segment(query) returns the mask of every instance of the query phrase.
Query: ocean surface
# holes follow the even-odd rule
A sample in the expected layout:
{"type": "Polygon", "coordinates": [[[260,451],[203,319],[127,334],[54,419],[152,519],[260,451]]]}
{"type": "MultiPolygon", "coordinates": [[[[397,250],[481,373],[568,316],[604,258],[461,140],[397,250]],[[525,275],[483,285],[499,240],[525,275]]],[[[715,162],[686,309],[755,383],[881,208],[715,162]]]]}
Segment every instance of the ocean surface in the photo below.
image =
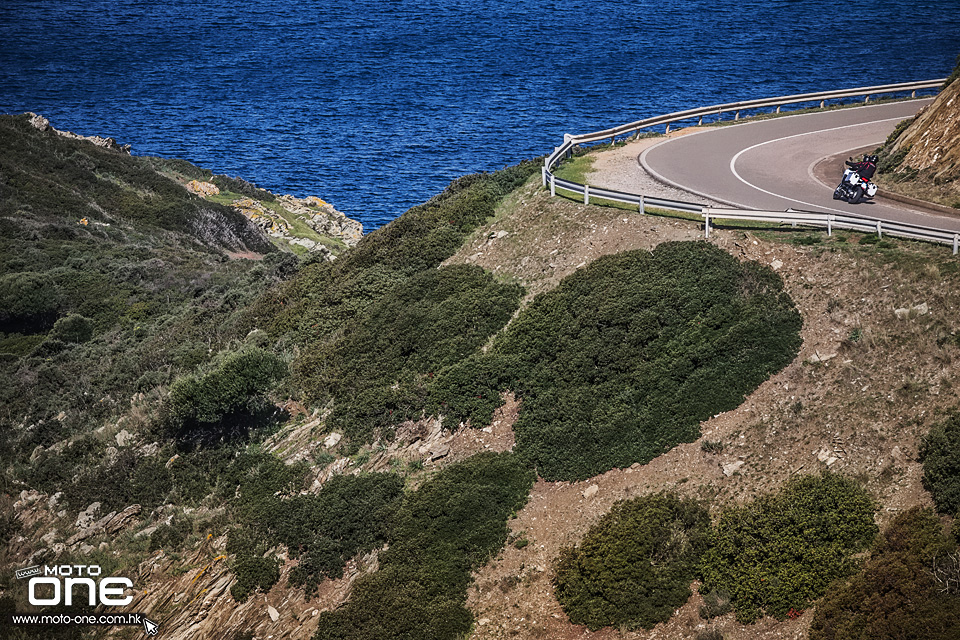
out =
{"type": "Polygon", "coordinates": [[[492,170],[552,151],[565,134],[597,130],[665,112],[742,99],[942,77],[950,74],[960,50],[960,1],[863,0],[854,4],[815,0],[649,0],[619,1],[553,0],[298,1],[66,0],[0,0],[0,113],[38,112],[59,129],[113,137],[132,146],[135,154],[185,158],[212,171],[242,177],[276,193],[318,195],[371,230],[436,194],[460,174],[492,170]]]}

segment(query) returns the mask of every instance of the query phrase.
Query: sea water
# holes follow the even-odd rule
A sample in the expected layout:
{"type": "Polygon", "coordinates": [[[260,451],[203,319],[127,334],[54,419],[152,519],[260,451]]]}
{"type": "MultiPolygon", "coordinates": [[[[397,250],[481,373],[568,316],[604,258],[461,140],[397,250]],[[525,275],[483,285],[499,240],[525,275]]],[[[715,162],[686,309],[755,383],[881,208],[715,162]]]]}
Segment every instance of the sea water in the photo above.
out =
{"type": "Polygon", "coordinates": [[[584,133],[671,111],[744,99],[948,76],[960,51],[960,1],[869,1],[843,4],[821,0],[638,0],[634,1],[538,0],[315,1],[45,0],[0,1],[0,113],[38,112],[58,128],[112,137],[131,145],[135,154],[185,158],[212,171],[242,177],[277,193],[321,196],[371,230],[442,190],[450,180],[467,173],[492,170],[552,151],[566,133],[584,133]]]}

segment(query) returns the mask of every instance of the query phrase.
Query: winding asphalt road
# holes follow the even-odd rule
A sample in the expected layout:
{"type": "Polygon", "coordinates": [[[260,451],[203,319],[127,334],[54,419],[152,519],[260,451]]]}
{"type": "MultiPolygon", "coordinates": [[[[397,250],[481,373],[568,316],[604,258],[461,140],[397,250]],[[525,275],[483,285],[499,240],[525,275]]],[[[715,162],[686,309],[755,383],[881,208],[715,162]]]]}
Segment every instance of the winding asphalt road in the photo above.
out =
{"type": "Polygon", "coordinates": [[[825,184],[814,175],[814,168],[825,158],[841,154],[844,158],[856,151],[880,146],[899,121],[912,116],[931,100],[925,99],[790,116],[723,127],[709,128],[665,140],[643,152],[638,159],[645,170],[660,181],[707,198],[748,209],[780,211],[789,209],[860,215],[878,219],[917,224],[953,231],[960,231],[960,217],[941,215],[882,198],[853,205],[831,198],[840,177],[840,171],[825,184]]]}

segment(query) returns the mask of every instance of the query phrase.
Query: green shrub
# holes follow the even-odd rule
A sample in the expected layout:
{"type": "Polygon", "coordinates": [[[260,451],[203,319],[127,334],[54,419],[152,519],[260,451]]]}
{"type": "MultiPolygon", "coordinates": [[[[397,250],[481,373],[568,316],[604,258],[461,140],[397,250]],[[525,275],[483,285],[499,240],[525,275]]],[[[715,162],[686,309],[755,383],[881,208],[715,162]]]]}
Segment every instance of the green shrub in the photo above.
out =
{"type": "Polygon", "coordinates": [[[425,402],[419,381],[431,379],[435,372],[460,361],[479,349],[488,338],[507,322],[518,305],[523,292],[522,287],[497,283],[490,274],[475,266],[455,265],[426,271],[409,278],[371,304],[348,325],[342,328],[339,338],[307,351],[296,363],[295,374],[301,386],[316,403],[336,397],[330,424],[355,440],[369,440],[376,428],[385,429],[406,419],[419,417],[425,402]]]}
{"type": "Polygon", "coordinates": [[[701,241],[660,244],[654,251],[630,251],[601,258],[564,279],[558,287],[537,297],[497,339],[489,353],[476,355],[441,372],[431,392],[430,411],[442,413],[450,426],[468,420],[475,426],[487,425],[503,391],[512,390],[524,401],[515,428],[518,451],[548,480],[585,479],[613,468],[647,462],[681,442],[696,440],[701,420],[738,406],[749,391],[794,359],[800,344],[800,317],[774,271],[753,263],[741,263],[723,251],[701,241]]]}
{"type": "Polygon", "coordinates": [[[180,517],[174,517],[170,523],[161,523],[151,535],[150,540],[149,550],[154,551],[159,549],[172,550],[179,549],[186,539],[193,532],[192,525],[186,518],[180,517]]]}
{"type": "Polygon", "coordinates": [[[52,278],[48,274],[35,272],[22,272],[0,276],[0,330],[7,332],[36,333],[48,329],[52,326],[63,303],[62,294],[52,278]]]}
{"type": "Polygon", "coordinates": [[[942,513],[951,515],[960,514],[960,412],[956,412],[943,421],[934,426],[921,442],[920,457],[923,464],[923,485],[932,495],[938,510],[942,513]]]}
{"type": "Polygon", "coordinates": [[[709,539],[710,521],[707,511],[691,500],[682,500],[674,494],[660,494],[618,503],[592,527],[578,546],[561,550],[554,583],[557,599],[574,624],[586,624],[593,631],[605,626],[652,628],[655,624],[668,620],[676,609],[690,598],[690,583],[695,579],[699,561],[709,539]]]}
{"type": "Polygon", "coordinates": [[[231,177],[222,174],[213,176],[211,181],[215,185],[222,191],[226,191],[238,194],[266,202],[272,202],[276,200],[275,196],[271,193],[263,189],[259,188],[254,184],[238,177],[231,177]]]}
{"type": "Polygon", "coordinates": [[[318,494],[298,494],[306,469],[303,465],[288,466],[271,454],[243,453],[223,475],[224,492],[240,494],[231,507],[240,527],[231,532],[227,551],[236,554],[238,570],[260,566],[259,561],[250,564],[250,559],[260,557],[268,550],[280,545],[286,545],[290,557],[299,561],[290,574],[290,585],[303,587],[309,596],[315,593],[318,584],[327,577],[340,578],[347,560],[359,553],[370,551],[383,545],[393,531],[396,513],[403,490],[403,480],[394,474],[382,473],[332,477],[318,494]]]}
{"type": "Polygon", "coordinates": [[[236,602],[245,602],[249,595],[258,590],[267,593],[280,578],[280,564],[277,559],[250,555],[245,555],[239,557],[232,567],[237,579],[230,589],[231,594],[236,602]]]}
{"type": "Polygon", "coordinates": [[[472,616],[465,606],[470,573],[504,545],[508,534],[506,522],[525,502],[534,479],[533,474],[512,454],[483,453],[446,468],[405,498],[389,550],[380,555],[380,571],[356,580],[348,603],[335,611],[321,612],[315,640],[385,640],[407,638],[437,640],[461,637],[471,629],[472,616]]]}
{"type": "Polygon", "coordinates": [[[93,325],[92,320],[81,315],[77,314],[68,314],[67,316],[60,318],[56,321],[50,334],[50,338],[62,340],[67,343],[82,343],[90,340],[93,334],[93,325]]]}
{"type": "Polygon", "coordinates": [[[862,571],[851,577],[834,584],[818,606],[809,631],[810,640],[898,640],[904,638],[921,638],[925,640],[950,640],[960,637],[960,591],[945,589],[936,580],[931,570],[937,560],[956,553],[956,545],[944,536],[939,520],[931,509],[916,507],[897,517],[878,541],[862,571]]]}
{"type": "Polygon", "coordinates": [[[286,374],[286,365],[278,356],[259,348],[253,347],[237,352],[222,354],[220,360],[208,371],[199,375],[190,375],[176,379],[170,388],[170,402],[173,415],[180,420],[210,423],[218,421],[228,414],[246,408],[252,399],[264,393],[276,382],[286,374]]]}
{"type": "Polygon", "coordinates": [[[755,622],[764,612],[783,620],[791,609],[802,610],[825,593],[830,582],[853,572],[857,564],[851,556],[870,545],[878,529],[873,521],[874,503],[860,486],[844,477],[830,473],[820,476],[809,476],[792,480],[778,493],[762,496],[747,505],[729,507],[722,512],[710,546],[703,559],[701,593],[729,592],[738,622],[746,623],[755,622]]]}

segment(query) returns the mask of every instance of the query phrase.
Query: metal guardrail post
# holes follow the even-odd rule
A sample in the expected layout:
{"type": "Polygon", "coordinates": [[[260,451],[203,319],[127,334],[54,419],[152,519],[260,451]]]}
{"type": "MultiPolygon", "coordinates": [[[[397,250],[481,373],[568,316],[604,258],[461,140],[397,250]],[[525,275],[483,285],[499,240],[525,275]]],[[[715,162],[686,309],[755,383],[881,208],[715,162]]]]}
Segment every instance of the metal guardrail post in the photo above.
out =
{"type": "Polygon", "coordinates": [[[670,128],[671,123],[667,122],[665,127],[665,131],[664,135],[665,135],[669,134],[670,128]]]}
{"type": "Polygon", "coordinates": [[[638,207],[639,213],[644,214],[645,214],[644,195],[641,194],[639,197],[639,203],[638,207]]]}
{"type": "Polygon", "coordinates": [[[827,219],[827,225],[828,237],[833,235],[832,234],[832,223],[835,218],[836,217],[832,214],[828,214],[827,219]]]}
{"type": "Polygon", "coordinates": [[[557,196],[556,195],[555,176],[552,173],[550,176],[550,184],[551,196],[553,197],[557,196]]]}
{"type": "Polygon", "coordinates": [[[702,210],[702,214],[705,220],[704,228],[705,232],[705,238],[709,238],[710,230],[710,216],[706,209],[702,210]]]}
{"type": "Polygon", "coordinates": [[[881,222],[879,219],[876,224],[876,228],[878,236],[878,238],[882,238],[882,235],[881,222]]]}
{"type": "Polygon", "coordinates": [[[587,205],[589,204],[589,189],[590,189],[589,185],[584,185],[584,204],[587,205]]]}
{"type": "Polygon", "coordinates": [[[544,167],[541,167],[542,175],[542,186],[546,187],[547,183],[547,170],[546,166],[542,166],[544,167]]]}
{"type": "Polygon", "coordinates": [[[959,247],[960,249],[960,235],[956,234],[955,233],[953,240],[953,254],[957,256],[958,250],[959,247]]]}

